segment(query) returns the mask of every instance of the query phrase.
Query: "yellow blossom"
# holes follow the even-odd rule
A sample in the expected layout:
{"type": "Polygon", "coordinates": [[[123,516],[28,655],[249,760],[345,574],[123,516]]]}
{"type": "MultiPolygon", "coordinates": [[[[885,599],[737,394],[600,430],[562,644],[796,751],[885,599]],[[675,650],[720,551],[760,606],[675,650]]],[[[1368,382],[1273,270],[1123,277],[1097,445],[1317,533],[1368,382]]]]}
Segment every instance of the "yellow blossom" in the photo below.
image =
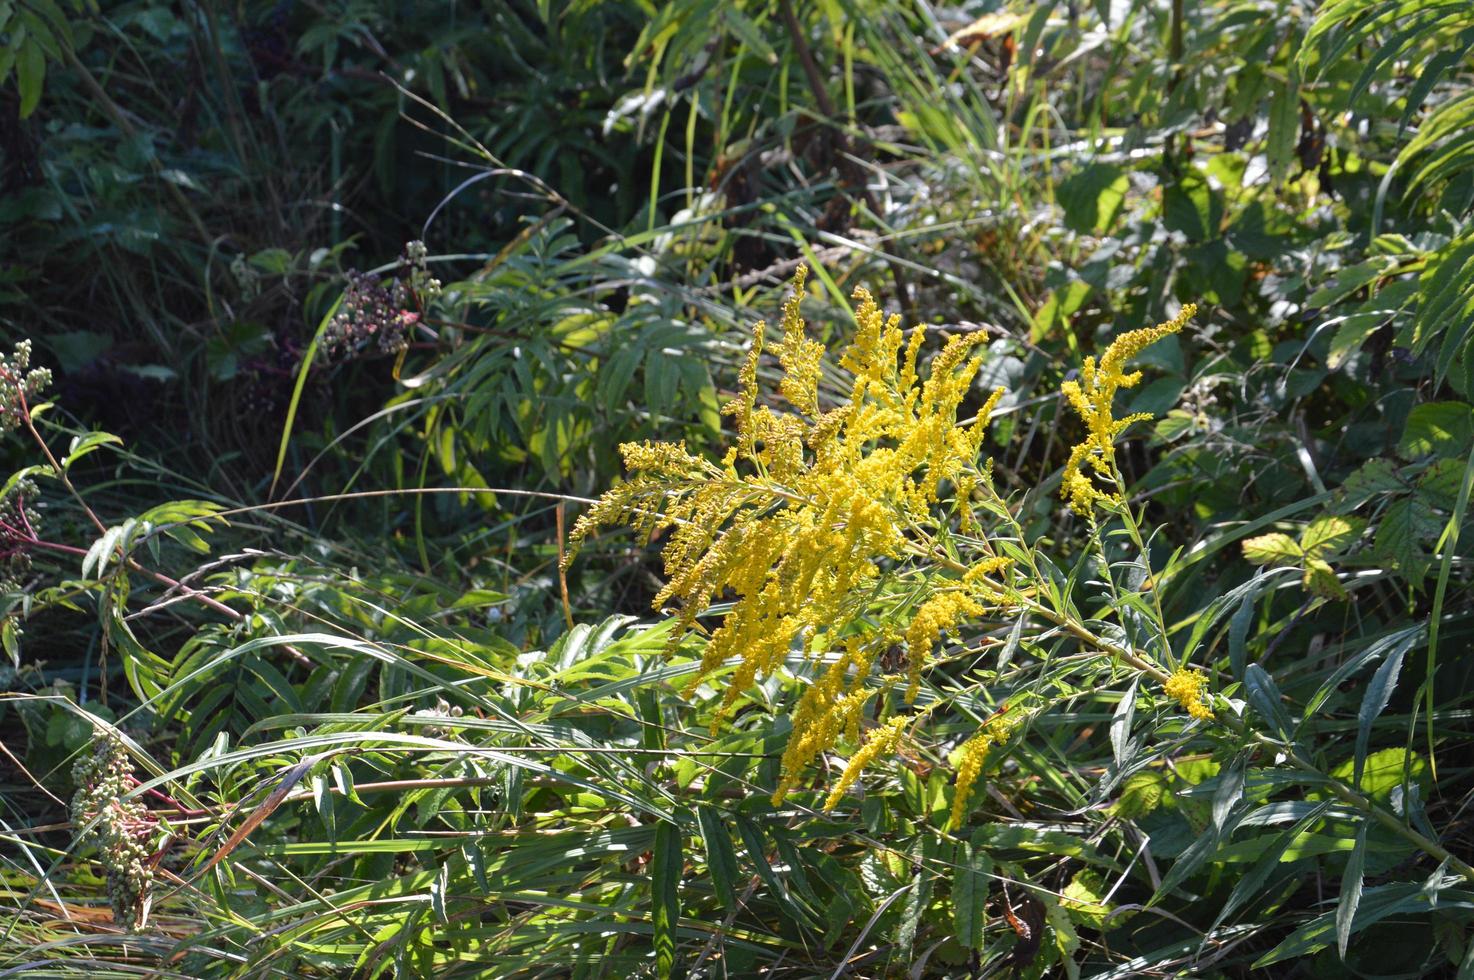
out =
{"type": "Polygon", "coordinates": [[[1210,699],[1205,693],[1206,677],[1198,670],[1183,667],[1178,669],[1165,681],[1164,690],[1167,695],[1175,700],[1195,719],[1210,720],[1214,717],[1210,699]]]}
{"type": "MultiPolygon", "coordinates": [[[[664,585],[655,598],[656,609],[673,608],[678,621],[672,645],[693,630],[715,601],[730,602],[730,610],[706,634],[701,663],[690,684],[693,691],[725,665],[735,664],[722,689],[722,708],[730,708],[761,678],[802,663],[798,674],[812,678],[790,712],[793,728],[784,751],[776,801],[795,785],[819,754],[856,735],[868,703],[898,680],[894,669],[876,685],[870,676],[880,655],[909,640],[909,695],[914,698],[932,647],[940,636],[999,601],[1012,569],[996,561],[975,577],[938,576],[933,558],[936,536],[966,519],[968,535],[982,536],[965,505],[942,504],[960,493],[996,502],[990,464],[979,458],[986,427],[1003,391],[994,391],[973,419],[957,420],[983,361],[975,349],[981,335],[953,339],[926,365],[922,357],[926,331],[918,327],[907,339],[898,316],[887,316],[864,288],[856,289],[856,338],[837,361],[849,400],[821,412],[819,394],[823,346],[806,338],[800,308],[807,270],[800,270],[783,310],[782,341],[773,350],[784,373],[777,389],[794,412],[764,402],[758,384],[766,327],[758,322],[738,378],[738,393],[722,410],[735,419],[735,439],[719,465],[692,456],[680,445],[644,443],[621,447],[630,475],[606,494],[575,524],[568,558],[599,525],[626,524],[646,535],[663,534],[664,585]]],[[[882,739],[855,755],[868,760],[891,743],[882,739]]]]}
{"type": "Polygon", "coordinates": [[[1072,407],[1086,423],[1087,437],[1072,449],[1062,477],[1061,494],[1077,513],[1087,513],[1094,504],[1117,505],[1121,502],[1119,487],[1104,491],[1098,487],[1090,472],[1112,484],[1116,480],[1115,438],[1134,422],[1150,419],[1149,413],[1136,413],[1117,419],[1113,414],[1113,403],[1118,390],[1133,387],[1141,381],[1141,371],[1126,373],[1122,370],[1129,359],[1165,336],[1179,332],[1196,313],[1195,304],[1186,304],[1173,320],[1154,327],[1130,331],[1115,339],[1097,363],[1094,357],[1087,357],[1082,366],[1080,379],[1064,381],[1060,389],[1072,407]]]}
{"type": "Polygon", "coordinates": [[[952,830],[961,826],[966,817],[973,789],[992,746],[1009,739],[1018,721],[1007,714],[1000,714],[991,720],[958,750],[954,797],[949,822],[952,830]]]}
{"type": "Polygon", "coordinates": [[[906,715],[896,715],[886,725],[873,729],[864,745],[860,747],[848,762],[838,782],[825,800],[824,811],[832,810],[846,792],[857,780],[865,768],[878,757],[892,753],[900,742],[907,724],[912,718],[906,715]]]}
{"type": "Polygon", "coordinates": [[[913,702],[919,690],[921,672],[934,646],[944,633],[952,630],[966,618],[979,616],[983,611],[982,605],[963,591],[949,591],[935,595],[920,606],[914,615],[905,636],[910,655],[906,703],[913,702]]]}

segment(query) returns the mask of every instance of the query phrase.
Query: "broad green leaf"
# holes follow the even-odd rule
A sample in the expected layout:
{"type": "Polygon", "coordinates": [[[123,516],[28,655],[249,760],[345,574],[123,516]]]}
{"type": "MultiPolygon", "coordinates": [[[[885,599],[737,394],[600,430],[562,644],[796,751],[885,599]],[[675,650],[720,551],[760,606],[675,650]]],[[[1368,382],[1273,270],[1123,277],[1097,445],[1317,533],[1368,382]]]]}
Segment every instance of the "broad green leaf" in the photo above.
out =
{"type": "Polygon", "coordinates": [[[1336,515],[1324,515],[1311,522],[1301,534],[1300,546],[1307,555],[1325,558],[1340,552],[1355,542],[1364,529],[1366,523],[1363,519],[1336,515]]]}
{"type": "Polygon", "coordinates": [[[1134,774],[1126,779],[1113,809],[1115,814],[1125,820],[1134,820],[1152,813],[1167,800],[1168,782],[1165,776],[1154,770],[1147,770],[1134,774]]]}
{"type": "Polygon", "coordinates": [[[1323,598],[1337,600],[1345,600],[1349,596],[1331,565],[1319,558],[1307,556],[1305,560],[1305,569],[1303,584],[1314,594],[1323,598]]]}
{"type": "Polygon", "coordinates": [[[1463,457],[1474,442],[1474,407],[1462,402],[1446,401],[1418,405],[1410,412],[1398,446],[1399,453],[1407,459],[1416,459],[1432,454],[1446,458],[1463,457]]]}

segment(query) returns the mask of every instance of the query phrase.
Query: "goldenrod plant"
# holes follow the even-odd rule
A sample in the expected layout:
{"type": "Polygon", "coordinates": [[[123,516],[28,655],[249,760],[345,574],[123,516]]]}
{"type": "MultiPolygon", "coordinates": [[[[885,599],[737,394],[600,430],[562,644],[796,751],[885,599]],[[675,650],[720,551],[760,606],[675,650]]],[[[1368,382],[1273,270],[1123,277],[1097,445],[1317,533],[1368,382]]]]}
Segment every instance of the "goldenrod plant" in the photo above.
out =
{"type": "MultiPolygon", "coordinates": [[[[1153,689],[1190,722],[1217,725],[1225,742],[1261,744],[1279,760],[1325,781],[1335,796],[1468,875],[1469,866],[1300,753],[1285,728],[1266,734],[1245,723],[1243,701],[1216,694],[1206,673],[1190,664],[1163,612],[1142,522],[1117,461],[1117,445],[1132,424],[1151,420],[1151,413],[1118,414],[1117,395],[1142,381],[1129,361],[1153,343],[1184,330],[1198,310],[1190,303],[1167,323],[1123,333],[1060,389],[1086,427],[1063,469],[1061,500],[1085,521],[1104,605],[1083,614],[1097,600],[1083,582],[1054,573],[1068,558],[1027,537],[1009,500],[996,487],[984,439],[1005,391],[973,392],[981,361],[976,334],[953,337],[926,364],[927,330],[883,313],[867,288],[855,289],[855,337],[836,360],[848,398],[822,405],[817,386],[826,350],[808,337],[801,309],[808,272],[800,265],[783,309],[777,398],[765,398],[760,381],[767,329],[758,321],[736,394],[722,410],[735,418],[734,442],[720,463],[697,458],[675,443],[644,443],[621,446],[630,476],[590,507],[571,533],[575,548],[600,526],[627,524],[643,536],[662,537],[666,583],[653,600],[657,612],[674,605],[673,651],[686,634],[700,634],[705,649],[687,692],[709,683],[722,686],[722,707],[734,706],[762,677],[781,676],[798,682],[773,805],[808,784],[814,763],[841,748],[849,757],[821,806],[832,811],[869,765],[898,756],[904,742],[941,702],[916,707],[924,673],[950,661],[987,658],[989,649],[971,650],[968,641],[996,623],[1013,620],[1039,640],[1066,635],[1074,647],[1062,658],[1070,665],[1020,703],[1002,705],[958,750],[948,827],[965,826],[969,801],[994,754],[1051,703],[1076,696],[1070,673],[1131,685],[1121,701],[1128,727],[1137,692],[1153,689]],[[1135,553],[1124,560],[1108,547],[1107,534],[1126,538],[1135,553]],[[935,646],[950,635],[959,642],[940,659],[935,646]],[[958,418],[971,398],[977,412],[958,418]],[[1119,576],[1121,565],[1141,574],[1119,576]]],[[[1283,711],[1250,681],[1247,697],[1266,721],[1277,724],[1283,711]]]]}

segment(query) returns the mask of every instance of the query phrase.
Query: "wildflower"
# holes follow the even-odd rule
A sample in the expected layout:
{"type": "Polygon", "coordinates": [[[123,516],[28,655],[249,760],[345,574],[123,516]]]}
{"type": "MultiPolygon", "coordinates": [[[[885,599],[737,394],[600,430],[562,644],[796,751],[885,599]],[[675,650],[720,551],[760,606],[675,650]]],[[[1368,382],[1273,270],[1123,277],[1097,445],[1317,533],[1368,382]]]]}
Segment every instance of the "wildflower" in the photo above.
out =
{"type": "Polygon", "coordinates": [[[995,744],[1007,741],[1017,724],[1017,719],[1004,712],[987,722],[984,727],[958,750],[954,796],[948,825],[954,830],[962,824],[966,817],[974,786],[990,751],[995,744]]]}
{"type": "Polygon", "coordinates": [[[944,632],[950,631],[965,619],[981,615],[984,607],[966,592],[950,591],[940,593],[927,600],[916,612],[906,633],[907,646],[910,652],[909,673],[909,684],[906,694],[907,703],[913,702],[919,690],[921,671],[935,644],[944,632]]]}
{"type": "Polygon", "coordinates": [[[1164,691],[1170,697],[1176,700],[1191,717],[1202,720],[1211,720],[1214,716],[1209,697],[1205,694],[1206,676],[1198,670],[1179,667],[1165,682],[1164,691]]]}
{"type": "Polygon", "coordinates": [[[825,811],[832,810],[845,793],[857,780],[863,769],[880,756],[891,754],[900,742],[907,724],[912,718],[906,715],[896,715],[888,723],[873,730],[864,745],[859,748],[846,765],[839,781],[827,797],[823,807],[825,811]]]}
{"type": "Polygon", "coordinates": [[[9,358],[0,352],[0,435],[7,434],[23,424],[28,405],[36,400],[50,384],[52,377],[48,368],[30,368],[31,342],[27,339],[16,344],[9,358]]]}
{"type": "MultiPolygon", "coordinates": [[[[819,396],[823,346],[806,338],[800,307],[807,270],[800,268],[783,312],[781,341],[774,349],[784,374],[777,390],[795,411],[785,414],[759,402],[759,370],[768,328],[759,321],[738,377],[738,392],[722,410],[735,420],[735,440],[719,465],[691,456],[682,446],[658,443],[622,447],[629,477],[587,510],[574,527],[568,561],[585,538],[601,525],[626,524],[641,534],[666,534],[662,555],[666,583],[654,599],[656,609],[675,608],[679,626],[673,642],[694,626],[720,596],[731,609],[708,635],[693,690],[726,663],[736,663],[722,695],[725,710],[757,681],[800,658],[814,677],[791,710],[792,732],[785,748],[775,801],[781,800],[816,757],[846,737],[854,740],[867,702],[897,679],[890,672],[879,687],[868,680],[881,654],[908,638],[910,694],[914,698],[930,649],[942,634],[983,613],[1010,573],[1005,563],[989,566],[993,579],[933,579],[934,534],[949,526],[941,501],[964,487],[969,495],[993,493],[990,466],[978,459],[988,420],[1003,391],[995,391],[973,420],[957,421],[982,362],[975,335],[950,341],[927,368],[920,363],[926,330],[917,327],[908,340],[898,317],[885,315],[868,290],[855,290],[856,340],[838,359],[850,399],[825,411],[819,396]]],[[[855,754],[861,765],[891,743],[881,740],[855,754]]]]}
{"type": "Polygon", "coordinates": [[[1095,505],[1113,506],[1122,503],[1118,492],[1100,490],[1090,473],[1112,483],[1116,480],[1115,438],[1134,422],[1151,419],[1150,413],[1135,413],[1118,419],[1113,416],[1113,403],[1118,389],[1133,387],[1141,381],[1141,371],[1125,373],[1123,369],[1128,360],[1165,336],[1179,332],[1196,313],[1195,304],[1187,304],[1171,321],[1152,327],[1127,332],[1112,342],[1097,364],[1095,358],[1087,356],[1082,367],[1080,380],[1066,380],[1060,390],[1087,425],[1087,437],[1073,448],[1063,473],[1061,493],[1076,513],[1086,514],[1095,505]]]}

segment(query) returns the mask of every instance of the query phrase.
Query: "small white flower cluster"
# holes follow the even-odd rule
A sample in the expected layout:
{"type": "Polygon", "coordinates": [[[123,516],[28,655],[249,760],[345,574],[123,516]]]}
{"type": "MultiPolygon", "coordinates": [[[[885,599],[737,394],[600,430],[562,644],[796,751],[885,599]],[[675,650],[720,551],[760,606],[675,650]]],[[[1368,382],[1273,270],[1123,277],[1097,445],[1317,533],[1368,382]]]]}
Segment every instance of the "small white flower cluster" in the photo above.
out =
{"type": "Polygon", "coordinates": [[[44,368],[30,368],[31,344],[30,340],[23,340],[16,345],[8,358],[0,352],[0,434],[7,434],[23,424],[29,404],[37,399],[52,380],[51,372],[44,368]]]}

